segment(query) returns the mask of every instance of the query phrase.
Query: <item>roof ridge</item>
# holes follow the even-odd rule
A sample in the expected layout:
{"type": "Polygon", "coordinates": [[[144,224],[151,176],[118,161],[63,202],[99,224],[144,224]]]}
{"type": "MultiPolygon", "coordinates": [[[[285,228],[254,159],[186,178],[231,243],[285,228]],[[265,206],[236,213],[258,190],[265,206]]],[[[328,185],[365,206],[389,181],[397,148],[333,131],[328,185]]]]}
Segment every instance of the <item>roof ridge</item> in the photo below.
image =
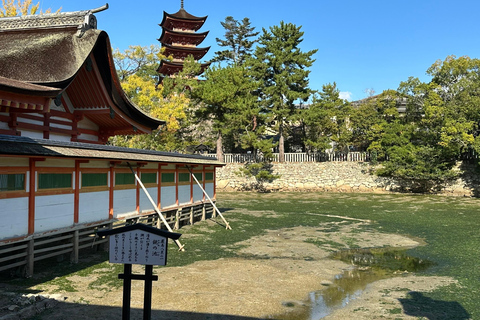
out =
{"type": "Polygon", "coordinates": [[[79,36],[83,35],[84,32],[89,29],[97,29],[97,20],[92,10],[81,10],[83,11],[47,13],[43,14],[0,18],[0,32],[25,30],[34,29],[42,29],[68,27],[77,27],[79,30],[79,36]]]}

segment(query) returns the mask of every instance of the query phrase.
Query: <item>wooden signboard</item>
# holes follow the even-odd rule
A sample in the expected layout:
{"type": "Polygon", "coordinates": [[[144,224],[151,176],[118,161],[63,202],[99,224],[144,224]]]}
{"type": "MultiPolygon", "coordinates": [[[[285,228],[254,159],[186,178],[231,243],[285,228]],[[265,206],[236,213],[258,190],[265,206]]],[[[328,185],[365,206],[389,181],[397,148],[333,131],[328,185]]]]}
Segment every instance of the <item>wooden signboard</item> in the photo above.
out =
{"type": "Polygon", "coordinates": [[[99,231],[96,235],[103,236],[110,235],[109,244],[109,261],[112,263],[120,263],[124,264],[124,274],[119,274],[119,278],[124,280],[124,285],[122,315],[122,320],[130,320],[131,283],[132,280],[145,280],[144,303],[144,320],[151,320],[152,281],[157,281],[159,276],[153,275],[153,265],[166,265],[167,259],[167,253],[168,237],[177,241],[181,234],[166,231],[142,224],[135,224],[129,226],[108,230],[99,231]],[[145,265],[145,275],[140,275],[132,274],[132,264],[136,264],[145,265]]]}
{"type": "Polygon", "coordinates": [[[168,238],[138,229],[117,234],[111,235],[110,240],[109,259],[110,263],[132,264],[149,265],[166,265],[167,257],[167,242],[168,238]]]}

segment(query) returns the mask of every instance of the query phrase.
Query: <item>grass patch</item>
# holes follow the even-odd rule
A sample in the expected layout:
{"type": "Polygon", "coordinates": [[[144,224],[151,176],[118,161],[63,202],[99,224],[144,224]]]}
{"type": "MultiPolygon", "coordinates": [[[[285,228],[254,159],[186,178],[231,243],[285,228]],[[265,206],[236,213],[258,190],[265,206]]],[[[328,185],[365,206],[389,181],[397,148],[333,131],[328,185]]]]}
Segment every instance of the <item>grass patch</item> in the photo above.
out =
{"type": "MultiPolygon", "coordinates": [[[[456,302],[467,311],[472,319],[480,319],[480,302],[477,298],[480,294],[480,268],[478,268],[478,260],[480,256],[480,219],[480,199],[438,196],[410,195],[309,193],[289,193],[251,194],[241,194],[242,202],[237,202],[238,194],[218,194],[219,206],[223,208],[235,208],[232,213],[238,210],[274,210],[280,217],[271,221],[262,221],[262,227],[271,229],[299,225],[310,226],[329,221],[339,221],[339,219],[328,219],[324,215],[339,215],[359,219],[366,219],[374,221],[369,228],[382,232],[406,235],[425,240],[426,245],[405,252],[411,256],[434,262],[434,266],[423,272],[428,275],[450,276],[458,280],[460,284],[442,287],[424,295],[436,301],[456,302]],[[289,199],[289,203],[279,203],[278,199],[289,199]]],[[[231,216],[227,212],[227,219],[231,216]]]]}

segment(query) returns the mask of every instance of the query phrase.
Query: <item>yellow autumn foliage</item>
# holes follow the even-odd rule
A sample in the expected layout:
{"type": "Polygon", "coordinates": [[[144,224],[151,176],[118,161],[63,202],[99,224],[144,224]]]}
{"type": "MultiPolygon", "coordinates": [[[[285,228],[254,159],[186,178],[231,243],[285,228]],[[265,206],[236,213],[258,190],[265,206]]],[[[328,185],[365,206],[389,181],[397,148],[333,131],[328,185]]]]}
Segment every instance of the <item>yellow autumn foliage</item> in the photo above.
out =
{"type": "MultiPolygon", "coordinates": [[[[2,0],[2,4],[0,8],[0,17],[9,17],[29,15],[35,15],[38,11],[40,6],[40,1],[36,4],[32,4],[32,0],[2,0]]],[[[45,13],[50,13],[52,9],[47,9],[47,10],[39,12],[40,14],[45,13]]],[[[59,12],[61,8],[56,11],[59,12]]]]}
{"type": "Polygon", "coordinates": [[[122,86],[125,92],[130,98],[134,104],[141,108],[146,113],[156,118],[167,121],[167,124],[165,128],[167,131],[174,132],[180,128],[180,122],[186,119],[185,111],[190,103],[189,99],[183,94],[177,94],[171,95],[167,98],[163,98],[163,87],[161,86],[156,87],[154,81],[150,78],[141,77],[135,74],[129,76],[122,82],[122,86]]]}

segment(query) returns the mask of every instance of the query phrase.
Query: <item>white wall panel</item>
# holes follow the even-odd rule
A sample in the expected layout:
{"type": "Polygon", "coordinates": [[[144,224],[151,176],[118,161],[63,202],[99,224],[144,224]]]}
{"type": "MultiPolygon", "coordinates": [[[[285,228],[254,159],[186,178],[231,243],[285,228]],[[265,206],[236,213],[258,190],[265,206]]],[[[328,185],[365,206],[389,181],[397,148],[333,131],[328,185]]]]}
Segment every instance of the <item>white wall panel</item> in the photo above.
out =
{"type": "Polygon", "coordinates": [[[176,205],[175,186],[168,186],[166,187],[162,187],[161,190],[161,208],[171,207],[176,205]]]}
{"type": "Polygon", "coordinates": [[[202,201],[203,199],[203,192],[199,186],[197,185],[199,184],[194,183],[193,188],[193,198],[194,202],[202,201]]]}
{"type": "Polygon", "coordinates": [[[79,223],[84,223],[105,220],[109,219],[109,191],[100,191],[98,192],[90,192],[80,193],[79,198],[79,223]]]}
{"type": "MultiPolygon", "coordinates": [[[[140,212],[151,211],[155,210],[150,201],[143,190],[142,188],[140,191],[140,212]]],[[[146,188],[150,196],[155,203],[156,204],[158,203],[157,198],[158,198],[157,193],[158,188],[156,187],[152,187],[150,188],[146,188]]]]}
{"type": "Polygon", "coordinates": [[[37,196],[35,199],[35,233],[47,231],[54,229],[72,226],[74,222],[74,194],[65,194],[63,195],[55,195],[37,196]]]}
{"type": "Polygon", "coordinates": [[[179,205],[186,204],[190,203],[190,185],[180,185],[178,188],[179,205]]]}
{"type": "Polygon", "coordinates": [[[0,225],[0,239],[6,239],[16,237],[24,236],[28,234],[28,197],[21,197],[23,198],[1,199],[0,202],[1,209],[0,212],[0,221],[3,221],[0,225]]]}
{"type": "Polygon", "coordinates": [[[136,189],[128,189],[126,190],[115,190],[114,193],[114,206],[113,204],[114,217],[120,217],[129,214],[136,213],[136,189]]]}
{"type": "Polygon", "coordinates": [[[205,190],[211,199],[213,199],[214,195],[214,183],[206,183],[205,186],[205,190]]]}

